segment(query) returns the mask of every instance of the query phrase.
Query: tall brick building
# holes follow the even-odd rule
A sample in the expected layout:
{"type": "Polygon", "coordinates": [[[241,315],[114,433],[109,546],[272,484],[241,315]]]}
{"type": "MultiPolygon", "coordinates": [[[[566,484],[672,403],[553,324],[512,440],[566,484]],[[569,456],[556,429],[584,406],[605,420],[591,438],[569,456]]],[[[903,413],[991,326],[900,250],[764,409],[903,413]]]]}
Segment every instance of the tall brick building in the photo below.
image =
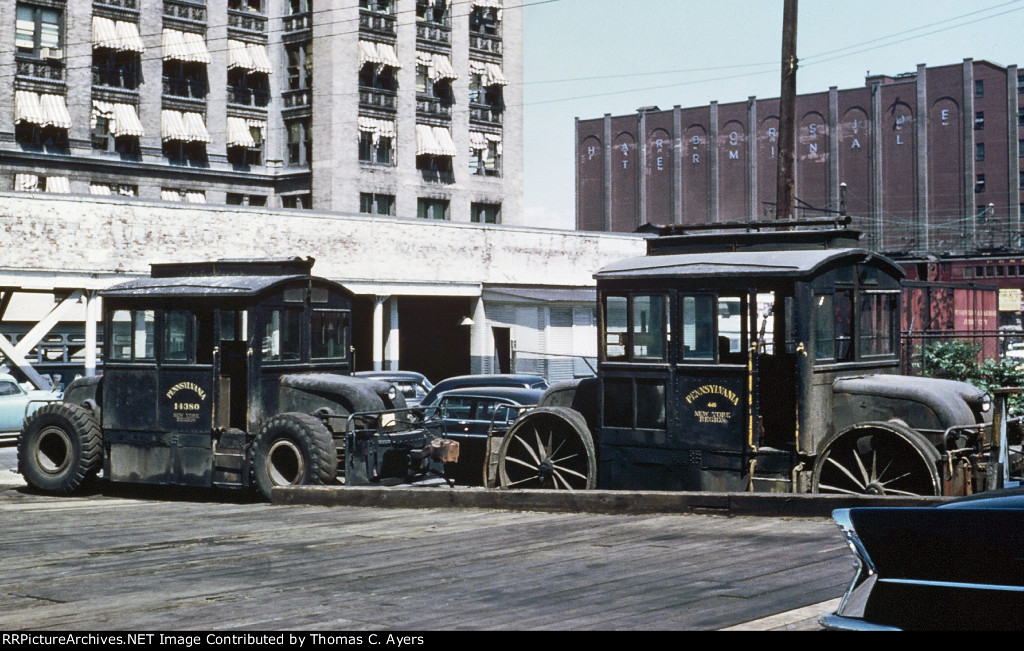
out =
{"type": "Polygon", "coordinates": [[[520,223],[522,184],[522,31],[521,10],[505,11],[500,0],[210,0],[12,0],[0,6],[0,84],[9,91],[0,94],[0,190],[109,194],[146,199],[329,210],[488,223],[520,223]]]}
{"type": "MultiPolygon", "coordinates": [[[[915,72],[894,76],[868,76],[865,87],[799,95],[795,105],[797,134],[795,176],[798,217],[821,215],[807,207],[839,211],[844,183],[847,210],[871,247],[894,254],[961,253],[990,249],[1021,251],[1022,167],[1024,139],[1024,76],[1015,67],[968,59],[959,64],[934,67],[919,66],[915,72]]],[[[647,106],[630,115],[576,121],[577,229],[628,232],[645,223],[684,224],[770,218],[774,215],[779,100],[750,98],[744,102],[665,110],[647,106]]]]}

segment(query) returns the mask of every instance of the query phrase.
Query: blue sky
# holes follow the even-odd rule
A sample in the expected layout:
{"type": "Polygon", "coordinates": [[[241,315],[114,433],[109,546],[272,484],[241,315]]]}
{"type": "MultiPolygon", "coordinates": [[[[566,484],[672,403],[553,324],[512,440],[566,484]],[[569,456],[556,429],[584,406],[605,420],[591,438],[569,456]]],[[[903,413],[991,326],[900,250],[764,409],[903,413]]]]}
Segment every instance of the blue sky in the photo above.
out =
{"type": "MultiPolygon", "coordinates": [[[[524,101],[525,192],[524,211],[530,225],[574,228],[574,120],[633,113],[640,106],[656,105],[663,109],[746,100],[748,96],[778,97],[783,0],[523,0],[525,40],[524,101]]],[[[859,0],[843,3],[821,0],[799,1],[797,56],[800,60],[797,78],[798,94],[863,86],[866,73],[894,75],[914,71],[919,63],[934,66],[958,63],[968,58],[1024,67],[1024,0],[957,1],[953,0],[859,0]]]]}

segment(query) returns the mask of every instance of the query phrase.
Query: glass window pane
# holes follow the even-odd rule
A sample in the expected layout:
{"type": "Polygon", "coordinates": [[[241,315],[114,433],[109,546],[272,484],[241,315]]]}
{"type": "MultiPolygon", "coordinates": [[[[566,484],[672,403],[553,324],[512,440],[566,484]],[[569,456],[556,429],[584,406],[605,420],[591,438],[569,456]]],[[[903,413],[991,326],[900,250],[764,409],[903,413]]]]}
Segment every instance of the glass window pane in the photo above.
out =
{"type": "Polygon", "coordinates": [[[628,379],[605,379],[604,384],[604,426],[609,427],[633,428],[632,380],[628,379]]]}
{"type": "Polygon", "coordinates": [[[191,314],[185,311],[175,310],[166,312],[165,319],[164,346],[164,360],[187,361],[189,357],[187,348],[188,328],[191,314]]]}
{"type": "Polygon", "coordinates": [[[620,296],[607,296],[605,302],[605,359],[610,360],[620,360],[626,358],[627,318],[627,298],[620,296]]]}
{"type": "Polygon", "coordinates": [[[666,390],[664,382],[653,380],[637,380],[636,388],[637,394],[637,429],[666,430],[666,390]]]}
{"type": "Polygon", "coordinates": [[[853,304],[852,291],[836,292],[834,299],[835,325],[835,360],[840,361],[854,361],[854,352],[852,344],[852,323],[853,315],[852,310],[853,304]]]}
{"type": "Polygon", "coordinates": [[[111,360],[131,360],[132,320],[130,311],[126,310],[116,310],[111,317],[111,330],[109,352],[111,360]]]}
{"type": "Polygon", "coordinates": [[[832,294],[821,294],[814,297],[814,324],[815,358],[819,360],[835,359],[835,320],[832,294]]]}
{"type": "Polygon", "coordinates": [[[714,330],[715,302],[713,296],[684,296],[683,301],[683,357],[690,359],[714,359],[714,330]]]}
{"type": "Polygon", "coordinates": [[[314,359],[333,358],[346,358],[348,350],[348,312],[338,311],[318,311],[313,312],[311,323],[312,335],[311,354],[314,359]]]}
{"type": "Polygon", "coordinates": [[[152,309],[144,311],[139,311],[135,313],[135,328],[134,359],[154,359],[154,347],[155,313],[152,309]]]}
{"type": "Polygon", "coordinates": [[[743,353],[742,330],[743,319],[742,312],[742,298],[737,297],[718,297],[718,343],[719,361],[726,363],[738,363],[745,360],[740,359],[743,353]]]}
{"type": "Polygon", "coordinates": [[[861,355],[866,356],[888,355],[894,353],[894,324],[896,308],[896,294],[867,294],[862,297],[860,309],[860,324],[859,335],[861,355]]]}
{"type": "Polygon", "coordinates": [[[633,325],[632,329],[633,353],[634,358],[643,359],[665,359],[666,321],[665,296],[634,296],[633,301],[633,325]]]}

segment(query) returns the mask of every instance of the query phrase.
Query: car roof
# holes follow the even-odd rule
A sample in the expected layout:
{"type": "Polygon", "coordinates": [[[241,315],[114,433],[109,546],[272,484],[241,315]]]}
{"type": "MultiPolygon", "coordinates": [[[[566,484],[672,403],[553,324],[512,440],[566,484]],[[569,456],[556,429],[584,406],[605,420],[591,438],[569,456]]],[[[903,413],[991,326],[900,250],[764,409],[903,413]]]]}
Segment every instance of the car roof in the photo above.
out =
{"type": "Polygon", "coordinates": [[[387,379],[399,381],[406,380],[422,381],[427,379],[425,375],[417,372],[407,371],[360,371],[353,374],[356,376],[383,379],[387,379]]]}
{"type": "Polygon", "coordinates": [[[438,383],[438,387],[451,386],[508,386],[529,385],[546,381],[544,377],[533,375],[511,374],[480,374],[478,375],[471,375],[455,376],[447,378],[438,383]]]}
{"type": "Polygon", "coordinates": [[[448,397],[467,397],[494,398],[512,401],[522,405],[532,405],[538,402],[545,390],[521,387],[501,386],[485,386],[483,387],[465,387],[448,390],[439,395],[438,402],[448,397]]]}

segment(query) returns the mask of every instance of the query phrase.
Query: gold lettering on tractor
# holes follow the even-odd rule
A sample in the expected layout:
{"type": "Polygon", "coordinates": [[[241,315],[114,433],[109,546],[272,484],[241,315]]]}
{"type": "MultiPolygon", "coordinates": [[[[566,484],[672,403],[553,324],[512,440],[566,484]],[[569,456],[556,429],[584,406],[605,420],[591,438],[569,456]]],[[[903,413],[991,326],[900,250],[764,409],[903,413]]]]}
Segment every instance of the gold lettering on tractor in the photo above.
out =
{"type": "Polygon", "coordinates": [[[709,384],[700,386],[688,393],[685,399],[687,404],[694,405],[693,414],[699,423],[718,424],[727,424],[732,414],[732,409],[738,405],[740,400],[738,395],[733,391],[721,385],[709,384]]]}
{"type": "Polygon", "coordinates": [[[189,392],[195,395],[200,402],[186,401],[173,401],[171,404],[175,422],[182,424],[193,424],[199,421],[199,413],[202,408],[202,402],[206,397],[206,392],[198,385],[192,382],[185,381],[176,384],[169,389],[164,396],[171,401],[181,392],[189,392]]]}

